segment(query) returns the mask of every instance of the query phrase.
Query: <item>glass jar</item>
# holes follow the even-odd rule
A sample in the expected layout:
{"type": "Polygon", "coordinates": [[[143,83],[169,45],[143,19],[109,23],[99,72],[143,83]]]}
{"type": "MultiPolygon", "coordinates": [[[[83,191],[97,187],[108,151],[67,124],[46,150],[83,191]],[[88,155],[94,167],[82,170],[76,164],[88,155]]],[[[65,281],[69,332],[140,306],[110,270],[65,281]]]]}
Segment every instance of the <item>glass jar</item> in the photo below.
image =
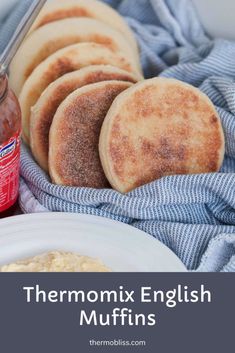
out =
{"type": "Polygon", "coordinates": [[[8,86],[8,81],[7,76],[0,77],[0,218],[13,215],[17,207],[17,203],[19,188],[20,155],[20,144],[21,122],[21,112],[19,103],[15,95],[8,86]]]}

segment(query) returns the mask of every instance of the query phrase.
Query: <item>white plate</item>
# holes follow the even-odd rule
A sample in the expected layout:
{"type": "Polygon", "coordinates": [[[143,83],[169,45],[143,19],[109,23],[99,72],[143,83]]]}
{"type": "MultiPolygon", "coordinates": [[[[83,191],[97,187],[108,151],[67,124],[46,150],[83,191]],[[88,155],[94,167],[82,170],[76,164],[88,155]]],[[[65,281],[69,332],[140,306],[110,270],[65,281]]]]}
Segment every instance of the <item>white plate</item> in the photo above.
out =
{"type": "Polygon", "coordinates": [[[122,223],[99,217],[83,215],[63,213],[43,213],[41,214],[24,215],[5,219],[0,221],[0,265],[7,264],[22,259],[50,251],[55,250],[70,251],[100,259],[112,270],[116,272],[183,272],[187,269],[173,252],[161,243],[149,235],[135,228],[122,223]]]}

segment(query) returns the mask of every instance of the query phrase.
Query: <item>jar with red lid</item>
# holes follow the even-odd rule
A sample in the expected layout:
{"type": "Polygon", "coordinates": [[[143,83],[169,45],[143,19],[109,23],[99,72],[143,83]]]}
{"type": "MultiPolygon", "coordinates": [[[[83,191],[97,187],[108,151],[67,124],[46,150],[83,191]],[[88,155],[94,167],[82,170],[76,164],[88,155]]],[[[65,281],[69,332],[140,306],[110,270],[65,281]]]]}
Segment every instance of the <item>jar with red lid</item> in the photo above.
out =
{"type": "Polygon", "coordinates": [[[20,144],[21,122],[21,112],[18,100],[8,85],[8,80],[6,76],[0,77],[0,218],[2,218],[14,214],[17,204],[19,188],[20,155],[20,144]]]}

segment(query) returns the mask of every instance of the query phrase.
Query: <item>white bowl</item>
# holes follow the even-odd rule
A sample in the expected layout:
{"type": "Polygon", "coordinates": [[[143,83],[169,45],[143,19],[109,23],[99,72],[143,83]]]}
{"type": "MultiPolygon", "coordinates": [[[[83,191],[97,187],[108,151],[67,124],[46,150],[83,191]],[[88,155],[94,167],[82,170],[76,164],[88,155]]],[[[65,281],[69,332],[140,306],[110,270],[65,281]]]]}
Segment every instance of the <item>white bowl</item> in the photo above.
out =
{"type": "Polygon", "coordinates": [[[40,214],[24,215],[1,220],[0,223],[0,265],[8,264],[24,258],[30,257],[53,250],[75,252],[79,254],[99,259],[114,272],[185,272],[186,268],[173,252],[153,237],[135,228],[122,223],[99,217],[83,215],[63,213],[44,213],[40,214]]]}

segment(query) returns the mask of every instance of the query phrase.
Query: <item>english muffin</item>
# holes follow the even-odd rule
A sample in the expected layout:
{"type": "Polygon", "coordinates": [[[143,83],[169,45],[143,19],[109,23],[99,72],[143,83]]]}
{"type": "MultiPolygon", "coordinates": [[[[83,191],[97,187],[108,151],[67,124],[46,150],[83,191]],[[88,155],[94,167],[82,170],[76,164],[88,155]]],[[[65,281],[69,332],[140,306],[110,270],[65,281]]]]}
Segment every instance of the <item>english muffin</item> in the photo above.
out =
{"type": "Polygon", "coordinates": [[[121,33],[104,23],[95,19],[85,18],[70,18],[64,20],[56,21],[43,26],[39,28],[30,34],[21,45],[10,66],[10,73],[9,82],[16,95],[19,95],[21,89],[26,80],[35,68],[44,60],[58,50],[70,45],[82,42],[90,42],[102,44],[115,53],[125,56],[133,65],[136,71],[141,71],[138,57],[127,41],[121,33]]]}
{"type": "Polygon", "coordinates": [[[99,136],[101,127],[104,119],[115,97],[133,84],[128,82],[116,81],[107,81],[92,84],[80,88],[67,97],[59,107],[55,115],[51,126],[49,138],[49,172],[52,179],[53,183],[61,185],[81,187],[100,188],[108,188],[109,184],[104,174],[100,161],[98,149],[99,136]]]}
{"type": "Polygon", "coordinates": [[[71,72],[86,66],[100,64],[110,64],[130,72],[134,72],[138,78],[142,78],[141,74],[136,73],[131,63],[124,56],[114,53],[104,45],[92,43],[81,43],[79,44],[72,45],[58,51],[42,62],[32,73],[28,78],[25,83],[20,94],[19,99],[22,111],[23,123],[23,137],[26,143],[29,143],[29,123],[31,108],[34,106],[44,90],[48,87],[48,85],[60,77],[69,72],[71,72]]]}
{"type": "Polygon", "coordinates": [[[177,80],[162,78],[154,78],[135,85],[118,96],[114,101],[104,121],[101,131],[99,146],[100,157],[105,174],[113,188],[123,193],[128,192],[135,188],[151,182],[165,176],[181,174],[192,174],[216,172],[220,169],[224,155],[224,137],[220,119],[212,103],[207,96],[194,87],[177,80]]]}
{"type": "Polygon", "coordinates": [[[47,172],[48,170],[48,160],[49,138],[49,132],[53,118],[59,106],[66,97],[74,91],[79,88],[86,85],[102,81],[113,80],[129,81],[130,82],[135,83],[136,79],[134,75],[118,68],[108,65],[93,65],[67,74],[58,79],[48,86],[39,99],[34,107],[32,108],[30,120],[30,145],[34,156],[39,165],[47,172]]]}
{"type": "Polygon", "coordinates": [[[53,21],[59,20],[71,17],[83,17],[94,18],[99,20],[109,25],[124,34],[134,49],[138,52],[138,47],[133,33],[123,18],[116,11],[106,4],[100,1],[94,0],[49,0],[46,4],[40,13],[32,27],[31,31],[53,21]]]}

